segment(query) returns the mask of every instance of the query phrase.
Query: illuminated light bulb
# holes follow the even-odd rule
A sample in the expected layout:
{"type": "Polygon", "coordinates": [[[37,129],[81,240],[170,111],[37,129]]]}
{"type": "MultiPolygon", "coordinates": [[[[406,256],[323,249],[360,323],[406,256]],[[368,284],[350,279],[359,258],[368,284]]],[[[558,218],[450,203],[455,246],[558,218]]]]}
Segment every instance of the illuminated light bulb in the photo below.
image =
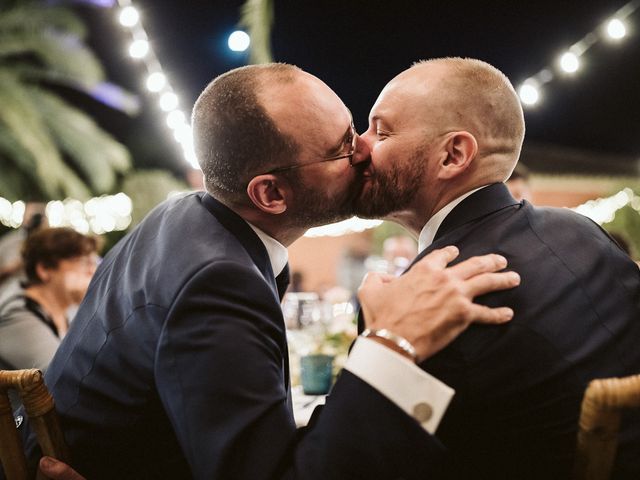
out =
{"type": "Polygon", "coordinates": [[[611,19],[607,25],[607,33],[611,39],[618,40],[623,38],[626,34],[626,29],[625,25],[621,20],[617,19],[611,19]]]}
{"type": "Polygon", "coordinates": [[[242,31],[235,31],[228,37],[228,44],[229,48],[233,51],[241,52],[247,50],[250,44],[250,38],[248,34],[242,31]]]}
{"type": "Polygon", "coordinates": [[[129,48],[129,55],[133,58],[139,59],[145,57],[149,51],[149,44],[147,40],[138,39],[132,42],[129,48]]]}
{"type": "Polygon", "coordinates": [[[200,169],[200,168],[195,152],[194,153],[192,149],[188,150],[185,150],[184,153],[185,159],[192,167],[196,169],[200,169]]]}
{"type": "Polygon", "coordinates": [[[185,123],[185,116],[183,112],[178,110],[174,110],[168,114],[166,120],[167,124],[172,130],[178,128],[180,125],[185,123]]]}
{"type": "Polygon", "coordinates": [[[132,6],[128,6],[121,9],[119,17],[119,21],[123,26],[128,27],[132,27],[138,23],[139,19],[139,14],[136,8],[132,6]]]}
{"type": "Polygon", "coordinates": [[[540,97],[538,89],[534,86],[530,84],[525,84],[520,87],[519,91],[519,95],[521,100],[524,104],[529,106],[534,105],[538,102],[540,97]]]}
{"type": "Polygon", "coordinates": [[[130,215],[132,211],[132,202],[131,198],[124,193],[121,192],[111,197],[111,207],[113,211],[117,215],[121,217],[130,215]]]}
{"type": "Polygon", "coordinates": [[[46,216],[48,220],[49,226],[53,227],[62,226],[63,222],[64,214],[64,204],[60,201],[50,201],[45,208],[46,216]]]}
{"type": "Polygon", "coordinates": [[[131,223],[132,219],[130,215],[126,216],[124,216],[116,218],[116,230],[121,231],[127,229],[131,223]]]}
{"type": "Polygon", "coordinates": [[[8,222],[11,215],[13,209],[12,207],[12,203],[6,199],[1,197],[0,198],[0,219],[2,219],[2,223],[6,225],[8,224],[4,222],[8,222]]]}
{"type": "Polygon", "coordinates": [[[165,92],[161,97],[159,102],[160,108],[164,111],[168,112],[175,109],[178,105],[178,97],[172,92],[165,92]]]}
{"type": "Polygon", "coordinates": [[[164,74],[160,72],[154,72],[149,75],[146,82],[146,86],[149,91],[154,92],[158,92],[163,89],[166,84],[166,78],[164,74]]]}
{"type": "Polygon", "coordinates": [[[183,124],[176,128],[174,132],[174,136],[177,142],[181,144],[186,143],[188,146],[192,141],[192,130],[190,126],[186,124],[183,124]]]}
{"type": "Polygon", "coordinates": [[[99,235],[106,233],[102,227],[100,222],[97,218],[93,218],[90,220],[90,224],[92,232],[99,235]]]}
{"type": "Polygon", "coordinates": [[[569,73],[573,73],[577,71],[579,67],[580,63],[578,57],[574,53],[570,52],[566,52],[561,56],[560,61],[560,65],[563,71],[569,73]]]}
{"type": "Polygon", "coordinates": [[[84,211],[87,216],[94,216],[97,210],[98,206],[98,199],[94,197],[87,201],[84,205],[84,211]]]}
{"type": "Polygon", "coordinates": [[[16,228],[20,226],[23,222],[26,205],[23,201],[18,200],[12,204],[12,210],[10,219],[12,227],[16,228]]]}

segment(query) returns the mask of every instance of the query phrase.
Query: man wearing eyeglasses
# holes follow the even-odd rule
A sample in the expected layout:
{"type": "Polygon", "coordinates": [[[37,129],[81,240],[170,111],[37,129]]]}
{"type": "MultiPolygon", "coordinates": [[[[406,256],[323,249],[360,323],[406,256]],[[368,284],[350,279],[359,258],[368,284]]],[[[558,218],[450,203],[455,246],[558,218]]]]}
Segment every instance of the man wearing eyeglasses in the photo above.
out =
{"type": "MultiPolygon", "coordinates": [[[[206,88],[194,107],[193,122],[196,152],[202,167],[207,192],[170,200],[158,207],[106,256],[68,334],[45,377],[54,397],[73,456],[71,464],[90,479],[163,478],[269,479],[422,478],[434,468],[442,449],[432,436],[453,392],[414,364],[441,349],[473,321],[495,324],[510,320],[513,311],[472,304],[474,296],[517,285],[520,278],[512,272],[494,273],[507,265],[500,255],[482,256],[446,269],[458,252],[452,246],[433,253],[403,278],[369,277],[359,295],[370,329],[356,342],[346,366],[322,412],[312,418],[306,430],[296,431],[291,407],[286,336],[279,301],[287,283],[287,247],[310,227],[350,216],[363,183],[370,152],[354,131],[350,113],[337,96],[320,80],[290,65],[247,66],[220,76],[206,88]]],[[[27,445],[35,459],[33,435],[27,445]]]]}

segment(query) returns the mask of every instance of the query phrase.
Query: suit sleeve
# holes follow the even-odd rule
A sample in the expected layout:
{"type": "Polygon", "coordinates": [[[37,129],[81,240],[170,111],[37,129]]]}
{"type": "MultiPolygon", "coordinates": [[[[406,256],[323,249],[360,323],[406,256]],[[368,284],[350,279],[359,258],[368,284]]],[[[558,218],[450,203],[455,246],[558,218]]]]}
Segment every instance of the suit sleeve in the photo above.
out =
{"type": "Polygon", "coordinates": [[[253,268],[233,262],[219,262],[205,268],[191,279],[174,302],[161,336],[156,356],[155,375],[158,392],[195,478],[269,479],[274,478],[332,479],[353,478],[424,478],[439,460],[442,446],[412,418],[361,379],[347,371],[340,376],[323,411],[304,432],[298,432],[287,399],[285,367],[286,338],[279,305],[272,289],[253,268]]]}

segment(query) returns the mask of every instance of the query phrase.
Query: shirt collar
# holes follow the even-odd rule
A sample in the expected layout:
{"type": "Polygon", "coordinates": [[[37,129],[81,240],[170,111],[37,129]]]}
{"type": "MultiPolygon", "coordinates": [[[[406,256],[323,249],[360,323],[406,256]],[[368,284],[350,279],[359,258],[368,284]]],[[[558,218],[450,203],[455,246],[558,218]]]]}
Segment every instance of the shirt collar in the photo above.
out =
{"type": "Polygon", "coordinates": [[[455,207],[467,197],[485,187],[486,185],[470,191],[458,197],[443,207],[429,219],[419,234],[418,245],[418,252],[421,252],[431,245],[440,226],[444,220],[455,207]]]}
{"type": "Polygon", "coordinates": [[[288,251],[286,247],[263,231],[248,222],[247,223],[254,231],[263,243],[268,254],[274,276],[278,276],[284,269],[288,261],[288,251]]]}

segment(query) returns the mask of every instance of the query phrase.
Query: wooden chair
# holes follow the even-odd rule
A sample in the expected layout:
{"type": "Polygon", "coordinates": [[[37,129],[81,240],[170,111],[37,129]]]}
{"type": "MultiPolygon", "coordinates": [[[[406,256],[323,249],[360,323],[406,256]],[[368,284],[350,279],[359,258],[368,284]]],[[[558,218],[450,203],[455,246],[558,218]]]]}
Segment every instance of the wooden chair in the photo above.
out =
{"type": "Polygon", "coordinates": [[[620,424],[622,410],[629,408],[640,408],[640,374],[622,378],[614,378],[593,380],[589,385],[585,393],[581,408],[574,474],[574,480],[604,480],[609,478],[614,462],[617,446],[617,436],[620,424]]]}
{"type": "MultiPolygon", "coordinates": [[[[27,464],[21,439],[17,429],[8,395],[8,390],[15,390],[21,397],[25,411],[35,432],[43,454],[68,462],[69,458],[69,451],[64,440],[57,415],[54,408],[54,402],[44,383],[42,372],[35,369],[7,371],[0,370],[0,458],[7,480],[20,480],[28,478],[27,464]]],[[[38,472],[38,478],[43,478],[38,472]]]]}

